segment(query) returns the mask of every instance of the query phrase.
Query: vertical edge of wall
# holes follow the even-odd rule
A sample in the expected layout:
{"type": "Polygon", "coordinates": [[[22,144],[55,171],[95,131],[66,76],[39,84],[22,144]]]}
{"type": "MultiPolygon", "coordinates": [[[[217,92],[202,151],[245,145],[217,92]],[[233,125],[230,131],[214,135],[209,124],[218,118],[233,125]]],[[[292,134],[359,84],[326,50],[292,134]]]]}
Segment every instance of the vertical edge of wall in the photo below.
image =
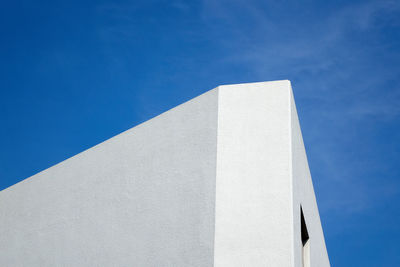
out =
{"type": "Polygon", "coordinates": [[[286,81],[280,81],[232,85],[219,87],[218,108],[217,162],[215,239],[214,266],[218,267],[229,266],[292,266],[292,247],[293,240],[292,211],[290,137],[290,82],[286,81]]]}
{"type": "Polygon", "coordinates": [[[327,252],[322,228],[312,181],[307,159],[306,151],[304,145],[300,126],[292,89],[290,85],[290,102],[291,118],[290,122],[291,126],[291,171],[293,207],[293,261],[292,266],[297,267],[303,267],[302,243],[301,238],[301,215],[300,207],[302,207],[305,221],[309,235],[309,240],[310,266],[319,267],[326,267],[330,266],[329,260],[327,252]]]}

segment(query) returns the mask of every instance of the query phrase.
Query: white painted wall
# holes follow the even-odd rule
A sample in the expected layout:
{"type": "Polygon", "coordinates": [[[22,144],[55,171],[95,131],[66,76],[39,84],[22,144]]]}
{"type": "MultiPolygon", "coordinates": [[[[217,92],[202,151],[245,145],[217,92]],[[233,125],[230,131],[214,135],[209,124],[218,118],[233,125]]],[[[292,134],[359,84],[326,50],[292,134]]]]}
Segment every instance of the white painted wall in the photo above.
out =
{"type": "Polygon", "coordinates": [[[225,86],[219,87],[217,166],[216,199],[215,267],[227,266],[233,267],[249,266],[253,267],[264,266],[291,266],[292,238],[290,160],[290,92],[287,80],[277,82],[244,84],[225,86]]]}
{"type": "Polygon", "coordinates": [[[67,160],[1,192],[0,197],[0,266],[8,267],[83,266],[154,266],[213,266],[213,260],[217,119],[217,91],[213,90],[67,160]]]}
{"type": "Polygon", "coordinates": [[[330,266],[326,248],[289,80],[270,82],[221,86],[42,172],[20,183],[0,192],[0,266],[135,266],[139,267],[182,266],[222,267],[301,266],[300,209],[302,205],[310,237],[310,266],[319,267],[330,266]]]}
{"type": "Polygon", "coordinates": [[[310,266],[320,267],[330,266],[320,219],[312,182],[305,149],[293,95],[291,90],[290,102],[291,116],[291,126],[292,168],[293,198],[293,222],[294,240],[293,244],[294,248],[294,262],[293,266],[298,267],[302,267],[301,245],[300,216],[300,204],[302,207],[309,235],[309,238],[310,266]]]}

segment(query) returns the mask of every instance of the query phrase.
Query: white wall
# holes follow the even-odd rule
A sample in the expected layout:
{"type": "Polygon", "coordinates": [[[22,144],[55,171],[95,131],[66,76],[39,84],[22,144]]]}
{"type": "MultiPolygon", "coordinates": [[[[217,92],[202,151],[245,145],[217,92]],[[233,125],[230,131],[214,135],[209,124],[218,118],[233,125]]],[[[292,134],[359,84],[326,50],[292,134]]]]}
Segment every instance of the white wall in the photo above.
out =
{"type": "Polygon", "coordinates": [[[277,82],[244,84],[219,87],[219,106],[216,199],[215,267],[229,266],[233,267],[238,266],[291,266],[292,238],[291,213],[290,154],[290,91],[287,80],[277,82]]]}
{"type": "Polygon", "coordinates": [[[5,190],[0,193],[0,267],[35,266],[138,266],[213,266],[215,180],[216,164],[217,91],[213,90],[84,152],[5,190]]]}
{"type": "Polygon", "coordinates": [[[290,102],[291,100],[291,128],[292,166],[293,200],[293,222],[294,240],[293,244],[294,248],[294,267],[302,267],[302,260],[301,249],[302,245],[301,241],[300,218],[300,204],[302,207],[309,235],[310,266],[321,267],[330,266],[320,219],[309,168],[301,131],[293,95],[291,91],[290,102]]]}
{"type": "Polygon", "coordinates": [[[214,263],[216,267],[228,266],[232,267],[249,266],[255,267],[260,266],[302,266],[302,249],[300,223],[300,204],[302,205],[310,237],[310,266],[321,267],[330,266],[309,170],[290,82],[280,81],[223,86],[219,86],[217,165],[215,246],[214,263]]]}
{"type": "Polygon", "coordinates": [[[289,81],[270,82],[221,86],[42,172],[0,192],[0,266],[126,266],[149,267],[172,266],[230,267],[287,266],[300,267],[302,263],[300,231],[300,205],[302,205],[310,237],[310,262],[312,267],[328,267],[329,262],[296,110],[289,81]]]}

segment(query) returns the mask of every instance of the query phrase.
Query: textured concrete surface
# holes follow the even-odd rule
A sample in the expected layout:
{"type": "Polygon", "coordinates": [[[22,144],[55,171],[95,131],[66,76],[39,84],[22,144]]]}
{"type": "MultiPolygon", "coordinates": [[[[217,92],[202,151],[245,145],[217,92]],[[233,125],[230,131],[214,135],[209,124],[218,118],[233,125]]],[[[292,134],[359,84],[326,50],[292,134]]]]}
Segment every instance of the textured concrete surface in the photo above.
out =
{"type": "Polygon", "coordinates": [[[292,92],[289,81],[268,82],[221,86],[175,108],[0,192],[0,266],[135,266],[139,267],[180,266],[256,267],[261,266],[303,266],[300,221],[300,206],[302,206],[309,235],[310,266],[319,267],[330,266],[292,92]]]}
{"type": "Polygon", "coordinates": [[[244,84],[219,87],[219,100],[216,199],[215,266],[291,266],[291,224],[290,145],[290,92],[287,80],[281,82],[244,84]]]}
{"type": "Polygon", "coordinates": [[[138,266],[213,266],[213,260],[217,117],[217,90],[209,92],[61,163],[5,190],[0,193],[0,266],[8,267],[25,266],[138,266]]]}
{"type": "Polygon", "coordinates": [[[302,259],[301,250],[297,249],[301,246],[301,238],[299,234],[300,230],[300,205],[302,208],[308,231],[310,237],[309,244],[310,257],[309,260],[311,266],[330,266],[320,219],[309,168],[305,148],[303,142],[301,131],[293,95],[292,90],[290,99],[291,103],[291,145],[292,179],[293,219],[293,227],[294,239],[293,243],[294,259],[293,266],[298,267],[302,267],[302,259]]]}

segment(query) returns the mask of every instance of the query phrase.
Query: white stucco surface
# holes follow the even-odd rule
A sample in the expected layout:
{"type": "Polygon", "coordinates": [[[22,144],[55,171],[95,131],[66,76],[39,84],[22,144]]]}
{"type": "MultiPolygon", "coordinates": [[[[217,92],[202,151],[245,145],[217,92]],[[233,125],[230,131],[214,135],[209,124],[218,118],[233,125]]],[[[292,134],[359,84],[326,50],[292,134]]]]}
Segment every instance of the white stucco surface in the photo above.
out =
{"type": "Polygon", "coordinates": [[[175,108],[0,192],[0,266],[135,266],[139,267],[184,266],[221,267],[302,266],[302,249],[300,223],[300,206],[302,206],[309,235],[310,266],[319,267],[330,266],[293,96],[290,81],[267,82],[221,86],[175,108]]]}
{"type": "Polygon", "coordinates": [[[301,238],[299,234],[300,230],[300,206],[303,208],[304,216],[310,237],[309,243],[310,259],[309,257],[310,266],[330,266],[320,219],[311,177],[299,122],[293,95],[292,90],[290,98],[291,103],[290,107],[291,111],[291,142],[292,180],[293,187],[292,191],[293,205],[293,222],[294,242],[293,240],[294,261],[293,266],[298,267],[302,267],[302,262],[301,251],[297,248],[301,247],[301,238]]]}
{"type": "Polygon", "coordinates": [[[291,262],[291,212],[290,157],[290,118],[289,99],[290,93],[287,80],[273,83],[260,83],[223,86],[219,87],[219,102],[217,160],[216,205],[215,260],[215,266],[290,266],[291,262]]]}
{"type": "Polygon", "coordinates": [[[0,193],[0,266],[8,267],[103,266],[135,266],[139,267],[154,266],[212,266],[213,262],[217,118],[217,90],[202,95],[159,116],[67,160],[5,190],[0,193]]]}

